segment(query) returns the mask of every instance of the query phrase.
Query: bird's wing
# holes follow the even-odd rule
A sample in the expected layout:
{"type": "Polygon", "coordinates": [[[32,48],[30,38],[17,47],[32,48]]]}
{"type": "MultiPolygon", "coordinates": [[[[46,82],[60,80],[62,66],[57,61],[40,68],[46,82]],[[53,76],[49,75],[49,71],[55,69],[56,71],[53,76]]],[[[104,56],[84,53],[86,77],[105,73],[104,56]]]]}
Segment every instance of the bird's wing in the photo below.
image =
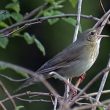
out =
{"type": "Polygon", "coordinates": [[[37,70],[38,73],[42,73],[46,72],[55,71],[57,69],[64,68],[62,67],[68,66],[69,62],[77,61],[79,58],[79,56],[82,54],[80,54],[83,49],[83,46],[78,45],[78,46],[74,44],[71,44],[70,46],[63,50],[63,51],[59,53],[51,59],[48,61],[37,70]]]}
{"type": "MultiPolygon", "coordinates": [[[[37,70],[36,73],[40,74],[47,75],[47,77],[50,77],[46,74],[44,73],[50,73],[48,72],[54,71],[58,69],[64,68],[68,66],[69,66],[70,61],[71,62],[74,62],[74,64],[79,61],[79,57],[80,57],[82,50],[83,52],[83,47],[85,47],[79,44],[78,43],[78,47],[77,44],[71,44],[70,46],[65,49],[61,52],[59,53],[50,60],[48,61],[37,70]]],[[[32,77],[30,78],[19,88],[18,89],[17,91],[23,88],[33,84],[38,81],[40,81],[36,79],[34,82],[33,77],[32,77]]]]}

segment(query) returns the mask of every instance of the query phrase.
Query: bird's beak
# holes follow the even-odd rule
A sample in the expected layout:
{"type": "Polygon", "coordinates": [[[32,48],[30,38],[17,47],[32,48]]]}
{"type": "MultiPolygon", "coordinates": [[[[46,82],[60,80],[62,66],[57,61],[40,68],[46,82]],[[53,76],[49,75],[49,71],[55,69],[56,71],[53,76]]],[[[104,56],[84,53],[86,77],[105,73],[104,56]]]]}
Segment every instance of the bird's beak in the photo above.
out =
{"type": "Polygon", "coordinates": [[[103,30],[103,29],[109,20],[110,14],[110,10],[108,10],[108,12],[103,15],[98,22],[94,25],[93,29],[96,29],[97,36],[99,36],[99,38],[105,37],[109,37],[106,35],[100,35],[103,30]]]}
{"type": "Polygon", "coordinates": [[[98,39],[100,39],[104,37],[110,37],[110,36],[106,35],[97,35],[98,39]]]}

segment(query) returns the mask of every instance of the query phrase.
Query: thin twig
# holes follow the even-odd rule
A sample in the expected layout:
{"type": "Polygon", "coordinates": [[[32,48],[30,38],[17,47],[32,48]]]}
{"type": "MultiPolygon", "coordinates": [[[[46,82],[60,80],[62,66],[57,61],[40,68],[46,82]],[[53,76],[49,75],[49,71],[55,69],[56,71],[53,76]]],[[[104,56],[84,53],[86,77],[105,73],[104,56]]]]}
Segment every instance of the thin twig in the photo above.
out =
{"type": "Polygon", "coordinates": [[[10,94],[2,82],[0,80],[0,85],[3,90],[10,100],[12,103],[15,110],[16,108],[16,104],[14,100],[12,98],[10,94]]]}
{"type": "Polygon", "coordinates": [[[8,110],[6,108],[0,100],[0,108],[4,109],[2,110],[8,110]]]}
{"type": "MultiPolygon", "coordinates": [[[[14,30],[10,32],[5,35],[7,37],[18,31],[22,30],[34,24],[42,23],[40,22],[42,21],[38,21],[36,22],[32,22],[31,24],[31,22],[27,24],[25,24],[22,26],[18,28],[18,27],[14,30]]],[[[3,35],[2,37],[4,37],[3,35]]]]}
{"type": "Polygon", "coordinates": [[[54,109],[52,110],[57,110],[58,99],[59,98],[55,97],[54,105],[54,109]]]}
{"type": "Polygon", "coordinates": [[[46,3],[45,3],[37,8],[33,10],[29,13],[24,16],[23,20],[26,20],[30,18],[40,11],[41,10],[47,7],[48,5],[47,1],[46,3]]]}
{"type": "Polygon", "coordinates": [[[108,99],[101,102],[104,104],[109,104],[110,103],[110,99],[108,99]]]}
{"type": "MultiPolygon", "coordinates": [[[[65,84],[65,88],[64,97],[66,100],[69,96],[70,89],[69,85],[67,85],[67,84],[65,84]]],[[[69,84],[70,82],[69,78],[67,78],[67,80],[68,84],[69,84]]]]}
{"type": "MultiPolygon", "coordinates": [[[[96,97],[96,103],[100,101],[99,100],[101,96],[103,89],[105,85],[106,81],[108,77],[109,72],[106,72],[103,77],[102,82],[101,82],[99,90],[96,97]]],[[[110,66],[110,58],[107,65],[108,69],[110,66]]],[[[96,107],[95,107],[91,110],[96,110],[96,107]]]]}
{"type": "Polygon", "coordinates": [[[32,103],[33,102],[47,102],[45,103],[52,102],[50,100],[38,99],[25,99],[17,97],[15,98],[21,101],[32,103]]]}
{"type": "MultiPolygon", "coordinates": [[[[17,97],[26,96],[34,95],[43,96],[50,96],[50,93],[37,92],[26,91],[28,92],[21,93],[14,95],[11,96],[12,99],[13,97],[13,99],[17,97]]],[[[7,98],[6,98],[0,101],[2,102],[2,103],[7,101],[10,100],[8,96],[7,98]]]]}
{"type": "Polygon", "coordinates": [[[100,0],[100,4],[102,9],[103,9],[104,13],[106,13],[106,12],[103,5],[102,0],[100,0]]]}
{"type": "MultiPolygon", "coordinates": [[[[86,94],[90,97],[91,96],[96,96],[98,93],[99,92],[95,92],[94,93],[86,94]]],[[[106,94],[110,93],[110,90],[105,90],[101,92],[103,93],[101,94],[106,94]]],[[[80,96],[83,98],[83,97],[87,97],[85,94],[84,96],[80,96]]]]}
{"type": "Polygon", "coordinates": [[[75,30],[73,40],[74,43],[77,39],[77,37],[80,25],[80,21],[81,11],[82,4],[82,0],[78,0],[78,5],[77,18],[75,30]]]}
{"type": "Polygon", "coordinates": [[[96,107],[103,106],[99,104],[94,103],[96,104],[89,104],[77,107],[76,107],[71,110],[85,110],[90,109],[94,106],[98,106],[96,107]]]}
{"type": "MultiPolygon", "coordinates": [[[[7,37],[7,33],[8,34],[18,27],[20,27],[24,25],[30,26],[27,24],[32,23],[31,25],[36,22],[40,23],[38,22],[41,21],[45,21],[49,19],[61,18],[68,17],[77,17],[77,14],[60,14],[62,15],[49,16],[45,17],[41,17],[32,19],[19,22],[12,25],[6,28],[0,30],[0,34],[3,34],[5,38],[6,35],[7,37]]],[[[91,19],[96,21],[100,20],[98,18],[94,17],[91,15],[83,15],[82,13],[81,17],[87,19],[91,19]]]]}
{"type": "Polygon", "coordinates": [[[56,72],[51,72],[48,74],[53,75],[55,75],[55,77],[62,81],[67,85],[71,88],[70,89],[74,91],[74,89],[79,90],[77,91],[82,91],[78,88],[76,88],[73,84],[72,85],[70,81],[69,83],[67,79],[63,77],[59,74],[56,72]]]}

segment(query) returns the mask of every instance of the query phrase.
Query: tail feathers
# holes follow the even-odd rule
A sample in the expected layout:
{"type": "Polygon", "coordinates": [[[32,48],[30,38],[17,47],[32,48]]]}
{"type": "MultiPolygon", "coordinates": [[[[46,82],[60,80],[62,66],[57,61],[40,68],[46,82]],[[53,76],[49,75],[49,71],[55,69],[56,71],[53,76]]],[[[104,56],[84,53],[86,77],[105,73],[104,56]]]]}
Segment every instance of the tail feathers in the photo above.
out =
{"type": "Polygon", "coordinates": [[[30,79],[26,79],[28,80],[24,82],[19,88],[14,91],[14,93],[19,91],[34,84],[37,82],[39,82],[37,79],[37,81],[33,79],[35,78],[28,78],[30,79]]]}

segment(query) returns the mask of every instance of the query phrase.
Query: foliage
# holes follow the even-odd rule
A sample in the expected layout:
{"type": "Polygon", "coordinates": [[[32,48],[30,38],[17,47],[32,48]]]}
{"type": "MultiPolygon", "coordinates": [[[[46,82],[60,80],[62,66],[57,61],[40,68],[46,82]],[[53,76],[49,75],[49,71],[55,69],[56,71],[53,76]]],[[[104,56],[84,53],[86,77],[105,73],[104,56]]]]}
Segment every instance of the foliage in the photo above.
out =
{"type": "MultiPolygon", "coordinates": [[[[6,28],[10,25],[11,25],[16,22],[17,23],[18,23],[23,20],[24,15],[21,13],[19,12],[21,11],[20,4],[18,0],[12,0],[11,2],[6,5],[4,9],[4,14],[2,10],[1,12],[0,17],[0,28],[3,29],[1,28],[6,28]]],[[[50,16],[51,16],[63,14],[63,12],[59,10],[64,7],[63,3],[67,0],[46,0],[44,1],[50,4],[49,7],[48,7],[44,9],[39,11],[37,15],[37,17],[40,16],[45,16],[43,17],[50,16]]],[[[27,44],[31,44],[35,43],[36,45],[40,50],[43,54],[44,56],[45,54],[45,50],[43,46],[35,36],[34,37],[29,35],[28,31],[27,33],[24,29],[21,30],[16,32],[16,34],[13,32],[11,35],[11,37],[22,36],[26,40],[27,44]],[[21,32],[21,31],[23,31],[22,35],[21,32]]],[[[8,38],[6,38],[4,34],[0,35],[1,39],[0,37],[0,47],[5,48],[7,47],[5,46],[7,46],[9,42],[8,43],[8,38]],[[4,36],[5,38],[3,38],[4,36]]],[[[64,18],[66,19],[62,19],[64,20],[68,23],[74,25],[76,24],[75,19],[71,18],[64,18]]],[[[59,20],[59,18],[55,18],[57,19],[49,19],[48,22],[51,26],[52,25],[58,22],[59,20]]],[[[73,6],[75,7],[77,2],[77,0],[69,0],[69,1],[72,5],[73,6]]]]}

